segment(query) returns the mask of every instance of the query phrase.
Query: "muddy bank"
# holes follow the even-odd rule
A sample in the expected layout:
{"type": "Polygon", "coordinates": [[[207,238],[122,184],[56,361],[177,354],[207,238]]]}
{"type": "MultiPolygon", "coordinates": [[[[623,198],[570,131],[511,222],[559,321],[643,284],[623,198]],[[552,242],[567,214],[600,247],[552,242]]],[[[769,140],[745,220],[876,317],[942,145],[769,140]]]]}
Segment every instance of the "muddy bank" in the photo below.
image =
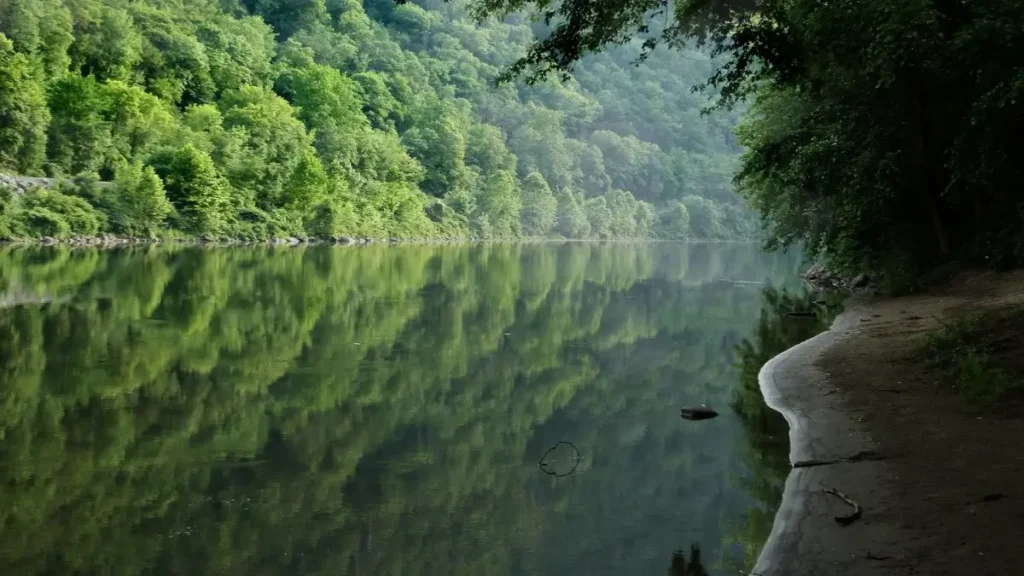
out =
{"type": "Polygon", "coordinates": [[[1024,421],[1018,418],[992,417],[971,406],[921,364],[919,354],[922,334],[959,315],[1005,306],[1024,305],[1024,274],[963,276],[943,289],[912,297],[884,299],[862,295],[852,298],[831,329],[775,357],[761,370],[760,381],[767,403],[785,416],[790,425],[791,461],[795,465],[786,482],[784,497],[770,537],[753,572],[757,574],[1017,574],[1024,559],[1024,453],[1017,444],[1024,435],[1024,421]],[[852,513],[851,506],[825,489],[840,491],[861,506],[861,517],[847,526],[834,519],[852,513]]]}

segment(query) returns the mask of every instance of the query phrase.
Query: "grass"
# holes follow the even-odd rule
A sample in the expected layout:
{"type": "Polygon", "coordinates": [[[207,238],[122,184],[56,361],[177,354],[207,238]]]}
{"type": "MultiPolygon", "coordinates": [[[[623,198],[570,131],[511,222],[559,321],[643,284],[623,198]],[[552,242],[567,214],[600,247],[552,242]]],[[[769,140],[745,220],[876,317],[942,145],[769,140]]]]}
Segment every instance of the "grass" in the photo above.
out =
{"type": "Polygon", "coordinates": [[[924,353],[929,367],[937,371],[944,382],[954,387],[971,402],[976,404],[989,405],[1017,396],[1024,390],[1016,369],[1021,362],[1022,345],[1019,335],[1024,324],[1024,310],[1015,310],[995,312],[956,320],[950,323],[943,323],[943,327],[926,335],[924,353]]]}

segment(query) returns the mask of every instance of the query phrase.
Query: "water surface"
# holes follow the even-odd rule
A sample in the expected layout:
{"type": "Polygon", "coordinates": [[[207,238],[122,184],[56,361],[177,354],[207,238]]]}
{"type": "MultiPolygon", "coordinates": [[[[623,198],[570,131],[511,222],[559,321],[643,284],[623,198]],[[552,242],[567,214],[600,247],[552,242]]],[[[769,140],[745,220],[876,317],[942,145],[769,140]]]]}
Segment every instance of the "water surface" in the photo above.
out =
{"type": "Polygon", "coordinates": [[[760,403],[755,371],[778,344],[770,319],[780,317],[771,287],[796,283],[797,255],[767,255],[748,245],[642,245],[546,244],[525,246],[308,248],[0,249],[0,574],[208,575],[514,575],[731,574],[752,562],[769,531],[787,468],[784,421],[760,403]],[[708,403],[723,415],[706,422],[682,421],[679,406],[708,403]],[[559,474],[547,474],[537,461],[560,440],[578,448],[580,460],[567,465],[565,446],[550,455],[559,474]]]}

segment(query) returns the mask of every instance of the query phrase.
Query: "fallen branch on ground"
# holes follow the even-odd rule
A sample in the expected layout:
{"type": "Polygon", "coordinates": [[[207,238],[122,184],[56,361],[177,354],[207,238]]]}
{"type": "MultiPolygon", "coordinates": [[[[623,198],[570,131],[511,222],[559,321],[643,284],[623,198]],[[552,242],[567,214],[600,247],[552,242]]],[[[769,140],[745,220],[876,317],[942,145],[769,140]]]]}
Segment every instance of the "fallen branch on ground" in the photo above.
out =
{"type": "Polygon", "coordinates": [[[861,517],[862,510],[858,503],[837,490],[831,488],[827,488],[822,491],[831,494],[841,499],[853,508],[853,512],[851,514],[843,516],[835,516],[834,520],[841,525],[848,525],[861,517]]]}
{"type": "Polygon", "coordinates": [[[888,457],[880,455],[871,450],[866,450],[857,453],[852,456],[827,460],[819,460],[815,459],[795,462],[792,466],[794,468],[804,468],[835,464],[840,463],[854,463],[864,461],[879,461],[888,459],[888,457]]]}

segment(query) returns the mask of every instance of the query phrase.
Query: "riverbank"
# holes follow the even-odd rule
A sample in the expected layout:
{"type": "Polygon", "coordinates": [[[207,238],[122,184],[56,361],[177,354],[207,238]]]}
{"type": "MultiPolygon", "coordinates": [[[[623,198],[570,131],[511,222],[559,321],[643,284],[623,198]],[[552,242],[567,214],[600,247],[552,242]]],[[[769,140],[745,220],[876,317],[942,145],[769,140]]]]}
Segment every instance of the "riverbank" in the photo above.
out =
{"type": "MultiPolygon", "coordinates": [[[[792,471],[787,479],[783,502],[754,572],[761,575],[890,574],[1015,574],[1024,562],[1024,455],[1016,444],[1024,434],[1024,420],[1017,411],[994,413],[969,404],[922,361],[923,335],[966,315],[1024,306],[1024,274],[969,273],[925,294],[896,298],[859,295],[851,298],[831,329],[781,354],[764,366],[759,377],[767,403],[784,414],[790,425],[792,471]],[[843,526],[833,518],[850,514],[853,508],[826,488],[842,493],[861,507],[861,518],[843,526]]],[[[1009,333],[1016,351],[1024,349],[1019,333],[1009,333]]]]}

